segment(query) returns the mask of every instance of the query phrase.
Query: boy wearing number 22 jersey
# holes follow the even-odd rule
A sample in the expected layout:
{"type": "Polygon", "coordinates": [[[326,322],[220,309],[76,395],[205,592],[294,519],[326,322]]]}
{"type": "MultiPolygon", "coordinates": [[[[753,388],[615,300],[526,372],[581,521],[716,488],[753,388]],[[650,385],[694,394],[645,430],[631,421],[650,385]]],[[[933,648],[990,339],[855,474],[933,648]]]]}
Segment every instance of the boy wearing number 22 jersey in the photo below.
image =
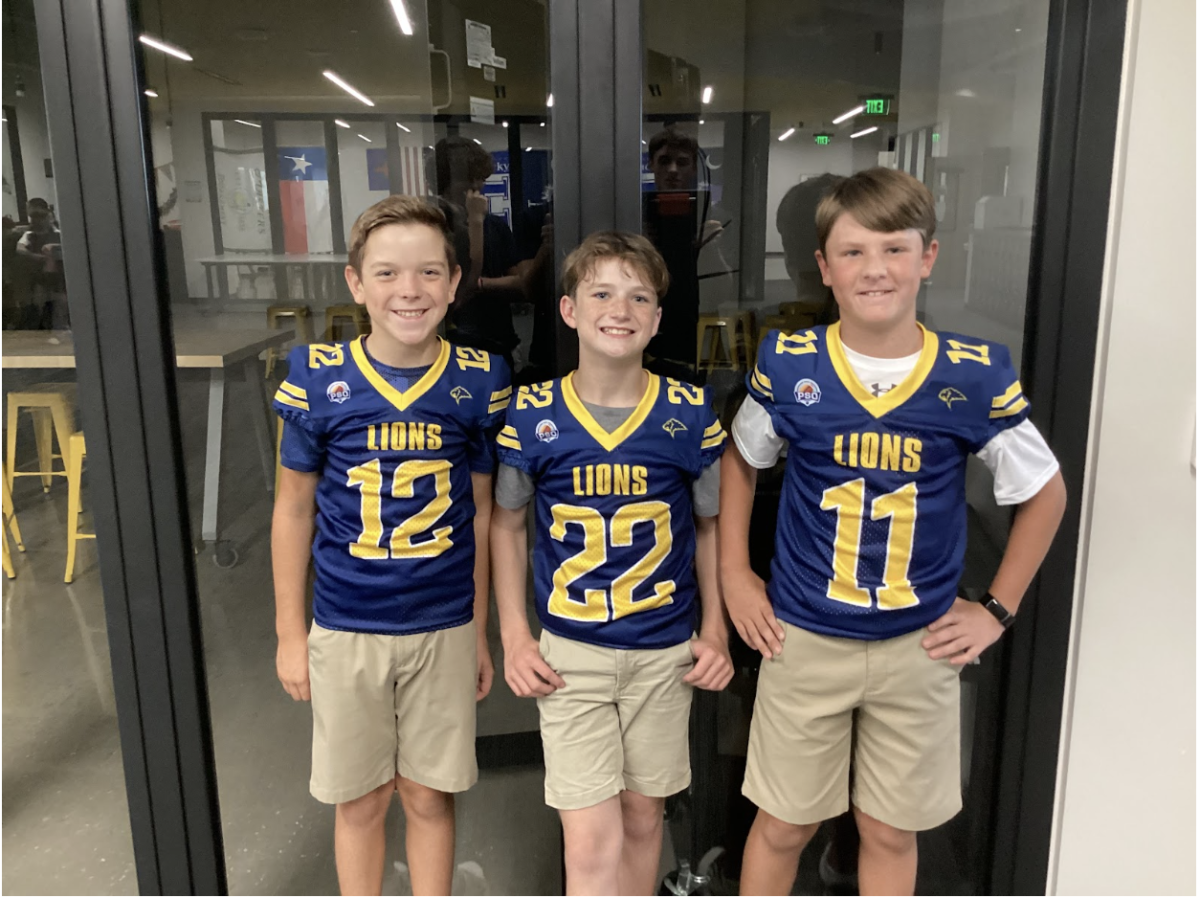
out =
{"type": "Polygon", "coordinates": [[[839,306],[840,321],[828,327],[766,334],[748,381],[749,394],[732,426],[735,445],[722,462],[722,590],[738,633],[767,658],[759,675],[743,792],[760,808],[747,842],[742,868],[742,894],[790,894],[800,852],[822,822],[852,808],[860,838],[858,886],[861,894],[913,894],[917,861],[916,833],[947,822],[961,808],[958,672],[1004,633],[1047,550],[1062,514],[1066,495],[1055,457],[1028,418],[1029,406],[1006,348],[1002,344],[928,330],[916,321],[916,297],[937,256],[933,199],[922,183],[904,173],[879,167],[840,180],[817,207],[818,264],[839,306]],[[967,539],[967,460],[974,453],[993,472],[996,502],[1018,506],[1005,554],[983,604],[958,597],[967,539]],[[749,567],[747,536],[756,469],[772,467],[786,446],[787,456],[770,582],[766,589],[749,567]]]}
{"type": "Polygon", "coordinates": [[[311,793],[320,801],[336,804],[335,855],[343,894],[380,894],[384,858],[384,818],[397,791],[405,808],[408,855],[414,894],[449,894],[454,844],[453,795],[476,782],[475,702],[489,692],[492,674],[485,633],[488,592],[487,538],[493,467],[492,442],[512,393],[505,362],[480,350],[451,346],[436,334],[460,275],[442,212],[422,199],[393,195],[364,212],[353,227],[346,278],[352,292],[371,316],[371,333],[347,343],[298,346],[289,356],[289,374],[275,395],[275,407],[285,422],[272,541],[277,613],[279,679],[295,700],[312,700],[314,724],[311,793]],[[305,632],[305,582],[310,558],[315,569],[312,630],[305,632]]]}
{"type": "Polygon", "coordinates": [[[564,263],[563,319],[579,333],[580,367],[562,379],[519,388],[497,441],[500,466],[492,531],[495,586],[504,647],[506,679],[518,696],[537,696],[546,764],[545,801],[559,811],[563,822],[567,894],[653,894],[658,870],[664,798],[689,785],[688,724],[692,688],[722,689],[732,674],[716,578],[717,465],[727,438],[706,390],[651,374],[642,368],[642,351],[657,329],[668,273],[656,249],[642,236],[608,231],[590,236],[564,263]],[[534,503],[534,598],[542,628],[541,642],[534,641],[526,616],[526,505],[534,503]],[[700,610],[699,637],[692,639],[700,610]]]}

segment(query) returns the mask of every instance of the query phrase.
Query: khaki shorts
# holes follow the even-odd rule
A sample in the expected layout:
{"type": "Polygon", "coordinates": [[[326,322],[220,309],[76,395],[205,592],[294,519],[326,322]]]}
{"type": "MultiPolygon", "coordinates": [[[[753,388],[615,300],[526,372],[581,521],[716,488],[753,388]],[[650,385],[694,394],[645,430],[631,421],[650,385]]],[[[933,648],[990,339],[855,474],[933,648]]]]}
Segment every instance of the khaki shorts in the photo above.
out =
{"type": "Polygon", "coordinates": [[[545,802],[560,811],[591,807],[627,789],[651,797],[668,797],[686,788],[690,782],[688,730],[692,687],[682,681],[694,663],[688,641],[666,649],[620,650],[596,646],[560,637],[543,630],[540,642],[541,654],[567,685],[538,700],[545,761],[545,802]]]}
{"type": "Polygon", "coordinates": [[[355,800],[399,775],[442,792],[463,792],[476,782],[475,733],[476,629],[473,621],[457,627],[425,633],[397,636],[328,630],[314,623],[308,637],[310,681],[314,724],[310,793],[320,801],[332,804],[355,800]]]}
{"type": "Polygon", "coordinates": [[[861,811],[900,830],[919,831],[930,829],[950,820],[961,808],[959,670],[946,660],[932,661],[920,644],[926,629],[887,640],[867,641],[823,636],[781,622],[786,632],[782,654],[762,664],[752,722],[743,795],[776,818],[794,824],[810,824],[836,817],[851,804],[850,767],[852,744],[854,753],[853,805],[861,811]]]}

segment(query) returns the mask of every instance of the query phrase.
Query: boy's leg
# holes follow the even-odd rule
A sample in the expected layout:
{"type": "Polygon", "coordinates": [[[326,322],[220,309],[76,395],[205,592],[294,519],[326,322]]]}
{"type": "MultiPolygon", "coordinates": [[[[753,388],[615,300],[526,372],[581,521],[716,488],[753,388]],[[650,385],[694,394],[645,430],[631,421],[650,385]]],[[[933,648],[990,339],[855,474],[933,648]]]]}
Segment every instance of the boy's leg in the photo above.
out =
{"type": "Polygon", "coordinates": [[[743,793],[760,809],[748,837],[743,862],[741,886],[743,894],[789,894],[794,881],[800,855],[823,820],[838,816],[849,808],[849,768],[854,709],[863,696],[865,684],[863,674],[866,642],[822,636],[784,623],[786,635],[783,652],[761,666],[753,715],[743,793]]]}
{"type": "Polygon", "coordinates": [[[859,831],[859,895],[915,895],[917,864],[917,841],[915,832],[898,829],[876,819],[855,807],[854,815],[859,831]]]}
{"type": "Polygon", "coordinates": [[[656,895],[658,884],[657,880],[663,837],[663,822],[665,798],[647,796],[627,790],[620,794],[623,840],[618,877],[619,895],[656,895]]]}
{"type": "Polygon", "coordinates": [[[543,630],[540,642],[541,654],[567,685],[537,700],[545,761],[545,803],[559,811],[563,826],[567,894],[617,894],[623,835],[623,820],[619,795],[626,786],[622,775],[623,751],[616,703],[617,651],[562,638],[543,630]]]}
{"type": "Polygon", "coordinates": [[[391,781],[358,798],[337,804],[335,815],[335,856],[340,890],[343,895],[379,895],[381,891],[386,849],[384,821],[395,787],[391,781]]]}
{"type": "Polygon", "coordinates": [[[406,852],[414,895],[449,895],[452,883],[455,833],[454,795],[430,788],[398,775],[394,785],[400,796],[405,813],[406,831],[406,852]]]}
{"type": "Polygon", "coordinates": [[[682,680],[694,665],[689,642],[665,648],[648,650],[626,650],[618,653],[620,691],[618,705],[623,753],[623,778],[626,789],[621,795],[624,842],[618,879],[621,895],[651,895],[657,893],[657,878],[663,838],[663,809],[666,797],[686,789],[691,780],[688,735],[693,688],[682,680]]]}
{"type": "Polygon", "coordinates": [[[454,793],[464,791],[476,782],[478,775],[475,754],[475,726],[476,630],[473,622],[461,626],[433,632],[396,637],[397,678],[394,696],[394,740],[397,747],[395,788],[399,792],[406,816],[406,847],[414,894],[449,894],[454,868],[454,793]]]}
{"type": "Polygon", "coordinates": [[[744,895],[789,895],[796,877],[800,854],[819,828],[820,823],[797,825],[780,820],[760,808],[747,838],[743,857],[740,893],[744,895]]]}
{"type": "Polygon", "coordinates": [[[912,894],[915,888],[917,860],[916,832],[932,829],[951,819],[961,808],[959,704],[959,669],[945,660],[931,660],[919,643],[925,634],[924,630],[868,644],[866,698],[858,713],[855,755],[854,809],[861,840],[859,859],[860,894],[912,894]]]}
{"type": "Polygon", "coordinates": [[[563,829],[566,873],[565,894],[570,896],[583,895],[621,895],[618,872],[623,851],[622,808],[620,796],[612,796],[591,807],[559,811],[563,829]]]}
{"type": "Polygon", "coordinates": [[[379,894],[384,867],[384,819],[395,788],[396,741],[391,637],[325,629],[314,623],[308,638],[313,724],[313,752],[310,791],[319,801],[337,805],[335,820],[335,856],[341,888],[345,894],[379,894]]]}

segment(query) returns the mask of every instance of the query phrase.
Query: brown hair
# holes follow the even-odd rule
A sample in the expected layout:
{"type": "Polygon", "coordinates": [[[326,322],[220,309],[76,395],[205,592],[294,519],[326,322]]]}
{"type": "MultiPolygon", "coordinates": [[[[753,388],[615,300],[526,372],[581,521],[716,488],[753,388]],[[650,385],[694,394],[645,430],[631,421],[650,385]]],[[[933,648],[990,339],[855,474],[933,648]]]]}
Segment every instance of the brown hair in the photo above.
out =
{"type": "Polygon", "coordinates": [[[858,172],[835,183],[818,204],[815,216],[819,249],[824,255],[828,237],[837,219],[844,213],[851,215],[858,223],[869,230],[885,233],[914,229],[921,233],[924,247],[928,248],[936,227],[933,197],[927,187],[911,175],[897,170],[878,167],[858,172]]]}
{"type": "Polygon", "coordinates": [[[662,300],[669,286],[669,274],[665,263],[659,252],[647,238],[639,234],[619,231],[604,231],[591,234],[567,256],[563,266],[563,281],[564,291],[573,298],[580,283],[592,274],[597,264],[605,259],[615,259],[637,268],[645,275],[656,292],[658,300],[662,300]]]}
{"type": "Polygon", "coordinates": [[[699,148],[696,139],[687,134],[677,130],[673,126],[669,126],[654,135],[648,145],[648,159],[652,162],[659,151],[665,147],[672,150],[682,150],[690,154],[693,159],[697,159],[699,148]]]}
{"type": "Polygon", "coordinates": [[[436,205],[421,197],[402,195],[391,195],[376,203],[359,215],[350,232],[350,244],[348,248],[349,263],[360,276],[363,256],[368,237],[377,228],[394,224],[420,224],[436,229],[443,235],[447,262],[450,275],[457,266],[455,249],[449,231],[449,226],[445,215],[436,205]]]}

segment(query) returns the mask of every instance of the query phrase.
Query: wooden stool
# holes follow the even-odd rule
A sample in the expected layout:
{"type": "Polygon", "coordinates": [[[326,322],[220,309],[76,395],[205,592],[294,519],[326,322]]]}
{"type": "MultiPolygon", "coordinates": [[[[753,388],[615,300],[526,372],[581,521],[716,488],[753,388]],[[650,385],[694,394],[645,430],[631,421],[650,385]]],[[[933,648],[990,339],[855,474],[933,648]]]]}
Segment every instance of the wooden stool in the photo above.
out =
{"type": "MultiPolygon", "coordinates": [[[[273,329],[279,329],[280,319],[289,318],[295,319],[297,331],[296,339],[307,345],[314,342],[309,309],[307,305],[275,305],[267,308],[267,322],[269,327],[273,329]]],[[[268,380],[272,373],[279,354],[278,350],[273,347],[266,350],[266,367],[265,376],[268,380]]]]}
{"type": "Polygon", "coordinates": [[[325,317],[325,338],[327,342],[338,342],[343,324],[347,322],[354,324],[356,335],[370,334],[370,321],[364,307],[354,304],[329,306],[326,310],[325,317]]]}
{"type": "Polygon", "coordinates": [[[754,340],[755,329],[753,312],[746,311],[730,316],[719,316],[703,315],[699,317],[697,332],[697,368],[706,368],[710,372],[715,369],[748,370],[752,361],[750,357],[750,347],[755,345],[754,340]],[[711,336],[707,352],[705,352],[706,337],[711,336]]]}
{"type": "Polygon", "coordinates": [[[70,454],[68,484],[67,557],[64,583],[72,583],[74,575],[77,542],[82,539],[95,539],[95,533],[80,532],[78,524],[81,511],[81,487],[83,463],[86,453],[84,434],[76,431],[70,438],[70,454]]]}
{"type": "Polygon", "coordinates": [[[49,491],[52,476],[67,476],[69,465],[69,439],[74,430],[76,384],[71,383],[40,384],[24,391],[10,393],[8,399],[7,440],[5,462],[8,488],[12,489],[15,477],[24,476],[41,476],[44,491],[49,491]],[[39,466],[38,471],[18,471],[15,457],[19,411],[24,408],[33,414],[39,466]],[[63,470],[55,470],[53,464],[52,438],[57,438],[63,470]]]}
{"type": "Polygon", "coordinates": [[[3,484],[3,541],[2,545],[3,559],[3,568],[6,575],[11,579],[16,576],[9,552],[9,541],[11,537],[15,543],[17,550],[23,553],[25,549],[14,510],[6,471],[4,476],[0,478],[3,484]]]}

